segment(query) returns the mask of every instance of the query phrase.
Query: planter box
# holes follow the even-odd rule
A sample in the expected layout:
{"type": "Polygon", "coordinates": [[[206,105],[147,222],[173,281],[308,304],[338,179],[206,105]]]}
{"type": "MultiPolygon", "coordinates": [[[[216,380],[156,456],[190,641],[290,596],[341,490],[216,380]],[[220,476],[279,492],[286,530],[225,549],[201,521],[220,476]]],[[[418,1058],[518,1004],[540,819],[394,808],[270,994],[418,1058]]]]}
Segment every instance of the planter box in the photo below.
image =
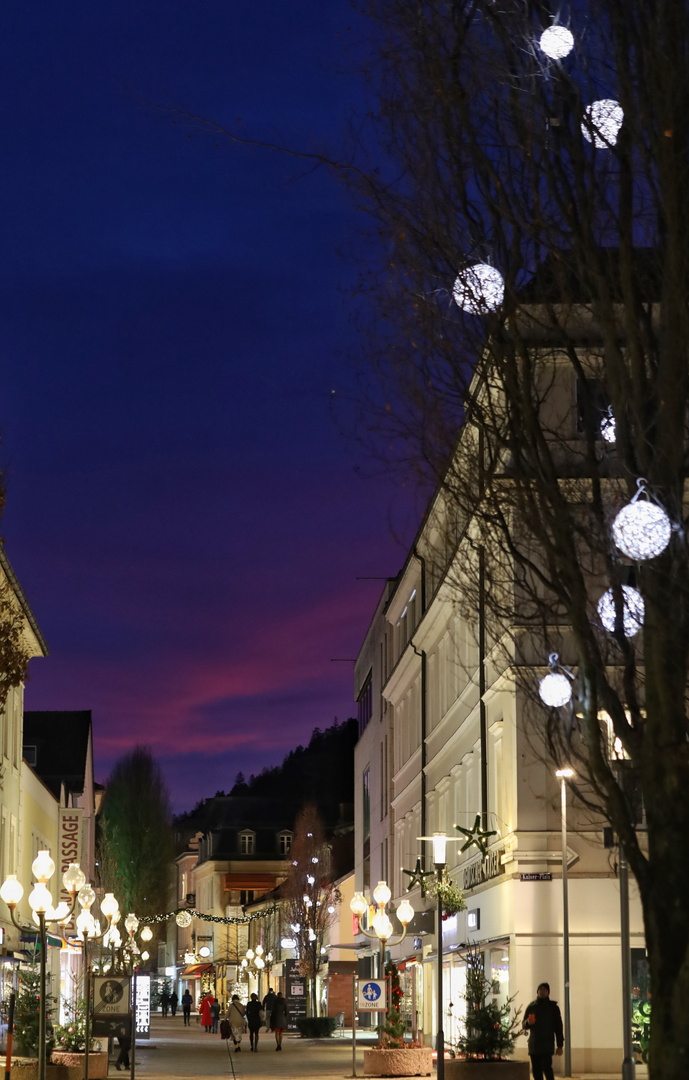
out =
{"type": "Polygon", "coordinates": [[[377,1077],[399,1077],[430,1076],[433,1070],[432,1057],[432,1051],[430,1047],[375,1049],[364,1049],[364,1076],[377,1077]]]}
{"type": "MultiPolygon", "coordinates": [[[[64,1051],[53,1051],[50,1064],[46,1066],[46,1080],[83,1080],[84,1072],[84,1053],[71,1053],[64,1051]]],[[[98,1052],[92,1050],[89,1054],[89,1080],[104,1080],[107,1076],[108,1055],[106,1051],[98,1052]]]]}
{"type": "Polygon", "coordinates": [[[38,1072],[38,1063],[37,1059],[24,1058],[16,1059],[12,1058],[10,1073],[10,1080],[37,1080],[38,1072]]]}
{"type": "Polygon", "coordinates": [[[529,1080],[530,1074],[530,1061],[506,1060],[499,1061],[465,1060],[451,1059],[453,1060],[445,1060],[444,1067],[446,1080],[529,1080]]]}

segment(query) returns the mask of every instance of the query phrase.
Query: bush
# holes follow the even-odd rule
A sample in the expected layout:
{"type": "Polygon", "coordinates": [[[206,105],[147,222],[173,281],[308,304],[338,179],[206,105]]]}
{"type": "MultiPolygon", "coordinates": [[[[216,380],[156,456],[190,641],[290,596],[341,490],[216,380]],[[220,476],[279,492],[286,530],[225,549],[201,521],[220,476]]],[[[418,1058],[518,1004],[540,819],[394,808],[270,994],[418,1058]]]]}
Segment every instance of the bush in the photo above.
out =
{"type": "Polygon", "coordinates": [[[296,1022],[301,1037],[306,1038],[320,1038],[331,1037],[337,1025],[337,1021],[335,1017],[330,1016],[310,1017],[299,1017],[296,1022]]]}

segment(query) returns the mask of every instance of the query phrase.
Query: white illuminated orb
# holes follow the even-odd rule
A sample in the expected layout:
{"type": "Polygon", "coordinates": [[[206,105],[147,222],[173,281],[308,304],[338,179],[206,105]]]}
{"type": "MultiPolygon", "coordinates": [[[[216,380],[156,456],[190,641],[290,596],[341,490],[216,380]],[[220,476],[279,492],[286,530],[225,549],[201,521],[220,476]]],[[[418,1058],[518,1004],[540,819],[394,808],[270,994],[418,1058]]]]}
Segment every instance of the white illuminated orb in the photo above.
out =
{"type": "Polygon", "coordinates": [[[488,311],[496,311],[501,305],[504,298],[504,279],[498,270],[487,264],[482,263],[468,267],[460,272],[455,280],[453,288],[453,298],[458,306],[469,313],[475,315],[484,314],[488,311]]]}
{"type": "Polygon", "coordinates": [[[614,541],[619,550],[636,561],[645,561],[660,555],[668,545],[671,534],[671,524],[667,514],[661,506],[649,499],[645,486],[646,481],[641,477],[637,482],[638,491],[630,503],[618,513],[612,525],[612,533],[614,541]],[[639,497],[646,494],[644,500],[639,497]]]}
{"type": "MultiPolygon", "coordinates": [[[[539,682],[539,695],[546,705],[553,708],[559,708],[565,706],[572,698],[572,687],[570,679],[560,671],[552,670],[539,682]]],[[[549,658],[552,669],[557,663],[557,654],[552,654],[549,658]]]]}
{"type": "MultiPolygon", "coordinates": [[[[623,633],[627,637],[632,637],[642,628],[645,614],[645,607],[643,599],[639,591],[630,586],[622,585],[623,601],[622,624],[623,633]]],[[[617,626],[616,608],[612,589],[608,589],[600,598],[597,606],[598,614],[605,629],[613,634],[617,626]]]]}
{"type": "Polygon", "coordinates": [[[624,113],[620,104],[613,99],[600,99],[585,108],[585,118],[580,127],[585,138],[597,148],[608,148],[615,145],[624,117],[624,113]]]}
{"type": "Polygon", "coordinates": [[[186,911],[182,911],[177,913],[176,917],[175,917],[177,925],[182,928],[186,928],[189,927],[192,921],[192,917],[190,913],[186,911]]]}
{"type": "Polygon", "coordinates": [[[574,46],[574,39],[572,34],[566,27],[557,25],[547,28],[542,34],[540,38],[540,48],[550,59],[560,60],[567,56],[572,50],[574,46]]]}
{"type": "Polygon", "coordinates": [[[612,444],[616,441],[616,421],[610,407],[601,420],[600,427],[600,434],[605,441],[612,444]]]}

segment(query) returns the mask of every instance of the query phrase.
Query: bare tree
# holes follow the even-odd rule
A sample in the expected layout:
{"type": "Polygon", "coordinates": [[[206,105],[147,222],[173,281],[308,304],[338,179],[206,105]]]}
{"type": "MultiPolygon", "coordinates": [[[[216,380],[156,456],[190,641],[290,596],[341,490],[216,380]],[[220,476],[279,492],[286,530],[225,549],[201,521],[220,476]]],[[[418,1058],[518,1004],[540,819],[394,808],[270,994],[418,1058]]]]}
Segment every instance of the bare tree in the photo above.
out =
{"type": "Polygon", "coordinates": [[[309,1013],[318,1016],[318,1004],[316,992],[316,979],[327,960],[326,942],[329,928],[335,919],[337,906],[341,901],[341,894],[332,879],[331,849],[326,841],[322,819],[316,807],[311,804],[302,809],[296,819],[291,855],[293,865],[281,889],[285,898],[285,915],[297,944],[300,972],[307,977],[309,985],[309,1013]]]}
{"type": "Polygon", "coordinates": [[[434,586],[450,567],[457,600],[488,620],[486,651],[500,649],[515,678],[535,688],[534,666],[556,651],[576,674],[575,704],[564,724],[561,710],[531,709],[555,760],[577,765],[579,799],[613,823],[636,877],[643,907],[653,997],[650,1073],[665,1080],[684,1077],[689,1051],[689,1022],[684,1005],[689,992],[689,865],[685,855],[689,824],[689,729],[686,710],[689,649],[689,561],[685,534],[689,297],[689,21],[685,0],[595,1],[557,9],[530,0],[372,1],[382,43],[371,79],[379,101],[372,115],[385,158],[377,172],[347,174],[362,204],[376,220],[387,247],[384,274],[374,282],[379,327],[361,369],[374,401],[385,402],[373,426],[374,441],[398,464],[417,466],[437,483],[434,586]],[[618,511],[634,497],[641,477],[673,526],[666,548],[651,560],[623,555],[610,528],[618,511]],[[627,587],[644,599],[643,633],[626,636],[627,587]],[[613,616],[609,632],[597,608],[602,593],[610,589],[613,616]],[[647,832],[639,838],[637,793],[644,801],[647,832]],[[555,25],[557,45],[540,36],[555,25]]]}

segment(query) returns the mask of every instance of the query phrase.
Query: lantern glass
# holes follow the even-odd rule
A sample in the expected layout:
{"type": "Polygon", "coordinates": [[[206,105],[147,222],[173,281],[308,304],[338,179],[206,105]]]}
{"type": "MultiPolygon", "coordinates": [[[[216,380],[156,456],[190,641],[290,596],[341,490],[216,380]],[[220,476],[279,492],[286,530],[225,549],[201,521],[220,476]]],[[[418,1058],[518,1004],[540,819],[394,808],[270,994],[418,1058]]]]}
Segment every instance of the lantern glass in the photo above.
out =
{"type": "Polygon", "coordinates": [[[403,899],[398,906],[396,913],[398,919],[402,925],[406,927],[414,918],[414,909],[410,902],[406,899],[403,899]]]}
{"type": "Polygon", "coordinates": [[[21,900],[24,892],[23,887],[19,881],[16,874],[9,874],[0,888],[0,896],[8,906],[15,907],[21,900]]]}
{"type": "Polygon", "coordinates": [[[100,904],[100,908],[103,915],[107,918],[111,920],[114,915],[119,909],[119,905],[113,893],[109,891],[104,897],[100,904]]]}
{"type": "Polygon", "coordinates": [[[350,909],[354,915],[360,918],[364,915],[368,907],[367,901],[361,892],[356,892],[350,902],[350,909]]]}
{"type": "Polygon", "coordinates": [[[446,850],[447,838],[445,834],[441,833],[434,833],[432,842],[433,844],[433,853],[434,865],[438,868],[446,865],[446,850]]]}
{"type": "Polygon", "coordinates": [[[473,315],[478,315],[497,310],[502,304],[504,297],[504,280],[502,275],[496,268],[484,263],[480,263],[464,269],[456,277],[453,288],[453,298],[458,306],[463,310],[473,315]]]}
{"type": "Polygon", "coordinates": [[[248,960],[252,960],[254,957],[254,951],[250,948],[246,950],[246,956],[248,960]]]}
{"type": "Polygon", "coordinates": [[[260,944],[256,946],[255,952],[256,956],[262,956],[264,951],[262,946],[260,944]]]}
{"type": "Polygon", "coordinates": [[[653,502],[636,498],[618,513],[612,524],[612,533],[615,544],[627,556],[637,561],[643,561],[659,556],[665,549],[670,541],[671,531],[670,521],[664,509],[653,502]]]}
{"type": "Polygon", "coordinates": [[[70,917],[71,913],[70,906],[66,901],[60,901],[54,911],[54,917],[55,921],[62,923],[66,922],[70,917]]]}
{"type": "Polygon", "coordinates": [[[376,912],[372,921],[372,927],[377,937],[382,941],[387,941],[392,934],[393,930],[392,924],[389,918],[382,908],[376,912]]]}
{"type": "Polygon", "coordinates": [[[48,850],[41,850],[37,855],[32,864],[32,873],[38,882],[46,882],[51,878],[55,871],[55,864],[48,850]]]}
{"type": "Polygon", "coordinates": [[[541,35],[539,44],[541,49],[549,58],[558,60],[562,59],[570,53],[574,46],[574,39],[572,33],[564,26],[557,25],[547,28],[541,35]]]}
{"type": "Polygon", "coordinates": [[[141,931],[140,937],[143,941],[147,942],[151,940],[153,936],[153,933],[149,925],[145,925],[141,931]]]}
{"type": "Polygon", "coordinates": [[[391,891],[386,882],[384,881],[379,881],[374,891],[373,896],[375,902],[379,907],[383,907],[391,900],[391,891]]]}
{"type": "Polygon", "coordinates": [[[540,681],[539,688],[539,694],[544,703],[550,707],[557,708],[562,707],[570,701],[572,696],[572,689],[570,680],[563,674],[559,672],[550,672],[540,681]]]}
{"type": "Polygon", "coordinates": [[[129,913],[124,921],[124,925],[127,931],[130,936],[134,934],[138,928],[139,922],[138,918],[136,917],[134,913],[129,913]]]}
{"type": "Polygon", "coordinates": [[[177,925],[181,928],[187,928],[191,925],[192,917],[188,911],[181,911],[177,913],[175,918],[177,925]]]}
{"type": "Polygon", "coordinates": [[[35,914],[45,914],[52,906],[52,896],[44,881],[38,881],[29,896],[29,904],[35,914]]]}
{"type": "Polygon", "coordinates": [[[90,884],[87,884],[80,889],[77,899],[79,903],[83,908],[88,909],[92,906],[95,901],[96,897],[95,891],[90,884]]]}
{"type": "Polygon", "coordinates": [[[146,962],[149,958],[149,954],[146,950],[141,953],[141,959],[146,962]]]}
{"type": "Polygon", "coordinates": [[[600,424],[600,434],[605,441],[612,444],[616,441],[616,422],[611,409],[608,409],[607,413],[602,418],[600,424]]]}
{"type": "Polygon", "coordinates": [[[624,113],[620,104],[612,99],[600,99],[585,108],[585,118],[581,125],[582,135],[597,148],[611,148],[616,144],[617,138],[624,119],[624,113]]]}
{"type": "Polygon", "coordinates": [[[73,895],[78,892],[86,884],[86,876],[78,863],[72,863],[63,874],[63,885],[68,892],[73,895]]]}
{"type": "Polygon", "coordinates": [[[283,937],[280,944],[283,949],[292,949],[296,948],[296,943],[295,939],[287,937],[283,937]]]}
{"type": "MultiPolygon", "coordinates": [[[[624,585],[620,588],[622,592],[622,629],[625,637],[632,637],[641,630],[644,621],[645,611],[644,601],[639,591],[630,586],[624,585]]],[[[618,625],[618,615],[613,590],[609,589],[600,598],[597,607],[598,614],[605,629],[612,633],[616,632],[618,625]]]]}
{"type": "Polygon", "coordinates": [[[256,955],[254,962],[255,967],[261,971],[265,966],[265,962],[262,957],[256,955]]]}

